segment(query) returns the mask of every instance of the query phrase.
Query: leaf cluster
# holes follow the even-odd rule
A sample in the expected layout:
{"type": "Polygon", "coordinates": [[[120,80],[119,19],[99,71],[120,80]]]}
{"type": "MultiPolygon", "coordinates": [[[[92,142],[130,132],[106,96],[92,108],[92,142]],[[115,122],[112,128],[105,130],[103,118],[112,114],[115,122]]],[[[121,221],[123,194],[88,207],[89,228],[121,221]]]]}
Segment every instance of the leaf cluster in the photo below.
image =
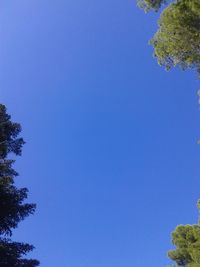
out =
{"type": "Polygon", "coordinates": [[[165,4],[166,2],[166,0],[138,0],[138,6],[143,9],[146,11],[144,12],[147,12],[151,10],[157,11],[161,8],[162,4],[165,4]]]}
{"type": "MultiPolygon", "coordinates": [[[[157,59],[159,64],[164,67],[168,70],[175,66],[179,66],[183,69],[196,69],[200,73],[200,0],[179,0],[171,2],[162,12],[158,24],[158,30],[153,37],[149,43],[154,47],[154,54],[157,59]]],[[[166,1],[158,0],[139,0],[139,5],[144,8],[145,11],[148,11],[152,9],[157,11],[166,1]]]]}
{"type": "Polygon", "coordinates": [[[172,242],[176,247],[176,249],[168,252],[170,253],[168,253],[169,258],[176,262],[177,266],[184,266],[191,267],[200,266],[200,226],[198,225],[179,225],[176,229],[172,234],[172,242]]]}

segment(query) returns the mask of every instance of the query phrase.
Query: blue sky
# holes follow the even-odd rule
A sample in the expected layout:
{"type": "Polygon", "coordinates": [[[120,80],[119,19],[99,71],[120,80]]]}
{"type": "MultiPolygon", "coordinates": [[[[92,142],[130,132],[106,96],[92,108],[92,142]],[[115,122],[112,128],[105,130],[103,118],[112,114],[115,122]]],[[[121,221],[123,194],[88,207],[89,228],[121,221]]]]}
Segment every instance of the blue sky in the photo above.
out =
{"type": "Polygon", "coordinates": [[[36,214],[23,222],[15,233],[15,239],[32,243],[37,247],[32,256],[41,260],[41,266],[56,267],[155,267],[166,266],[169,262],[165,253],[172,247],[170,243],[170,233],[178,224],[195,223],[197,219],[196,201],[200,196],[200,167],[199,160],[200,148],[196,143],[200,135],[200,114],[196,92],[199,88],[198,76],[193,72],[182,72],[178,69],[168,72],[159,67],[152,55],[152,48],[148,45],[148,41],[156,29],[157,14],[145,14],[138,9],[134,1],[104,0],[99,1],[89,0],[22,0],[18,1],[2,0],[0,4],[0,82],[1,102],[5,104],[13,119],[23,125],[23,136],[27,143],[24,148],[23,157],[17,160],[16,167],[21,175],[17,182],[21,186],[27,186],[30,191],[30,201],[36,202],[38,206],[36,214]]]}

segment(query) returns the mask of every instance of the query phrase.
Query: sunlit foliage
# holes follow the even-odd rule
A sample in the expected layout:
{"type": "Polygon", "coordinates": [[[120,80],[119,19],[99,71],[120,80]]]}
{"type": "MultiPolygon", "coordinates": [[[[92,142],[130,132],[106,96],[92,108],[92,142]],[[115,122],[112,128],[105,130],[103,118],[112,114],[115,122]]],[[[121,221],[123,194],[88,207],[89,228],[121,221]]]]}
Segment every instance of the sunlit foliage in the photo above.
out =
{"type": "MultiPolygon", "coordinates": [[[[150,42],[154,48],[154,54],[157,59],[159,64],[164,67],[168,70],[175,66],[179,66],[183,69],[190,68],[195,69],[200,73],[200,0],[178,0],[168,5],[162,12],[160,16],[159,22],[159,26],[158,30],[155,34],[150,42]]],[[[158,10],[164,2],[160,1],[143,0],[139,1],[139,5],[147,11],[151,9],[158,10]]]]}

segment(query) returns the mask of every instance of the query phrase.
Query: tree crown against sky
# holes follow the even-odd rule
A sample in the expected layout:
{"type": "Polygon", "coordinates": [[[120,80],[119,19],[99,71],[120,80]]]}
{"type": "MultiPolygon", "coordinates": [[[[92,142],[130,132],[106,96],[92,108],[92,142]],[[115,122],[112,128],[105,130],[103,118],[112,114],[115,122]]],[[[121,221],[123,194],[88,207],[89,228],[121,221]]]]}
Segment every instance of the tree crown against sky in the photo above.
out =
{"type": "Polygon", "coordinates": [[[138,0],[138,5],[142,8],[147,12],[147,11],[152,10],[158,11],[160,8],[162,4],[166,3],[166,0],[138,0]]]}
{"type": "Polygon", "coordinates": [[[150,42],[154,48],[154,54],[157,59],[159,64],[164,67],[168,70],[175,66],[179,66],[183,69],[195,69],[200,72],[200,8],[200,2],[197,0],[180,0],[169,3],[169,1],[157,0],[139,0],[139,6],[142,7],[146,11],[153,10],[158,11],[163,4],[168,4],[161,13],[160,18],[158,23],[159,27],[158,30],[153,37],[150,42]]]}
{"type": "Polygon", "coordinates": [[[18,226],[19,222],[21,221],[34,212],[35,208],[35,204],[30,204],[23,202],[27,198],[28,188],[23,188],[19,189],[15,186],[15,182],[14,178],[19,174],[13,169],[13,163],[16,161],[8,159],[8,156],[12,153],[16,155],[21,155],[21,152],[24,141],[23,139],[18,137],[21,131],[21,127],[19,123],[14,123],[11,121],[11,117],[7,114],[5,105],[0,105],[0,267],[35,267],[39,265],[39,261],[35,260],[24,258],[28,252],[32,251],[34,247],[28,244],[16,242],[13,242],[10,238],[14,229],[18,226]]]}
{"type": "MultiPolygon", "coordinates": [[[[197,224],[189,225],[181,225],[177,226],[175,230],[172,234],[172,242],[174,246],[175,244],[175,249],[168,252],[168,257],[176,263],[176,266],[183,267],[199,267],[200,265],[200,223],[198,222],[197,224]]],[[[200,203],[198,200],[198,210],[200,206],[200,203]]]]}

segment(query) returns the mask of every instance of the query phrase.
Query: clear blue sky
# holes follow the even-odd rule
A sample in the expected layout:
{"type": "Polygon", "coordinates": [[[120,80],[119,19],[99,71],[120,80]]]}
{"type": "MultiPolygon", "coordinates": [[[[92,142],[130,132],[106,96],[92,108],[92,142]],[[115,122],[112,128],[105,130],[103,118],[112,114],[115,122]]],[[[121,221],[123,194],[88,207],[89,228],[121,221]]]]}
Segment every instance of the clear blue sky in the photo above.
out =
{"type": "Polygon", "coordinates": [[[157,267],[166,266],[169,262],[166,256],[167,250],[171,248],[170,233],[178,224],[193,223],[197,221],[196,201],[200,196],[200,148],[196,143],[200,135],[200,111],[197,101],[196,90],[200,88],[196,73],[176,70],[167,73],[158,66],[152,55],[152,48],[148,45],[148,41],[155,30],[157,14],[145,14],[136,7],[135,1],[105,0],[98,1],[92,0],[1,0],[0,5],[0,88],[1,102],[7,106],[12,118],[22,124],[24,137],[27,142],[22,158],[18,159],[16,166],[21,175],[17,183],[30,189],[30,201],[38,202],[37,212],[21,224],[15,235],[16,239],[33,243],[37,248],[32,256],[39,258],[42,267],[157,267]]]}

